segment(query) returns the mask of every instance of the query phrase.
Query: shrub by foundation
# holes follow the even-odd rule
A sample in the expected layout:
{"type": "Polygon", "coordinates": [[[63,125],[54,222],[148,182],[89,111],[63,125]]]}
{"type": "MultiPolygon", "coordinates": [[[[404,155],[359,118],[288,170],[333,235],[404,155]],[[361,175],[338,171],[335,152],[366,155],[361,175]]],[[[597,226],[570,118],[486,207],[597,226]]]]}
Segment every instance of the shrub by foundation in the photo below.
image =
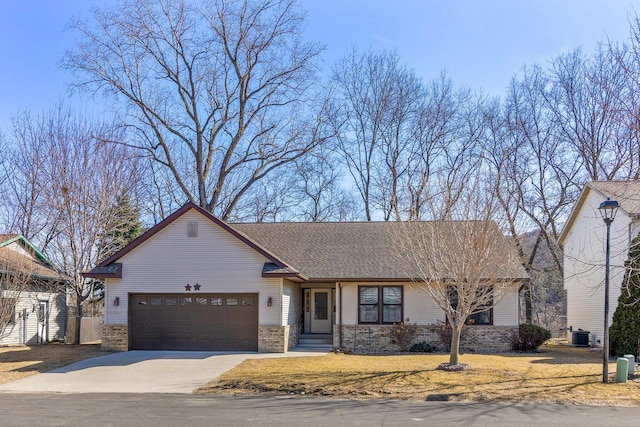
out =
{"type": "Polygon", "coordinates": [[[437,351],[437,347],[436,346],[429,343],[422,341],[424,342],[417,343],[412,345],[409,351],[411,352],[422,353],[431,353],[437,351]]]}
{"type": "Polygon", "coordinates": [[[546,341],[551,338],[551,332],[537,325],[529,324],[521,324],[519,328],[519,332],[513,336],[512,342],[514,351],[531,351],[535,350],[546,341]]]}
{"type": "Polygon", "coordinates": [[[410,318],[406,318],[405,322],[399,323],[394,323],[386,335],[390,338],[392,343],[397,345],[401,351],[406,352],[410,350],[411,343],[418,333],[419,329],[417,323],[410,324],[410,318]]]}

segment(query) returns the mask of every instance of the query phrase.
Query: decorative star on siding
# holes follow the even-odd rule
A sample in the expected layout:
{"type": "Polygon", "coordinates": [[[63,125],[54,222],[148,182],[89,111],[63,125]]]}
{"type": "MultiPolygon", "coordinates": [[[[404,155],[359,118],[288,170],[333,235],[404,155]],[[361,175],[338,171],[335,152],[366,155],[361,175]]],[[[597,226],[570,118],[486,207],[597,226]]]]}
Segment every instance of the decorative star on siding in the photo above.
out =
{"type": "Polygon", "coordinates": [[[185,291],[191,291],[191,286],[192,285],[189,284],[185,285],[185,291]]]}
{"type": "Polygon", "coordinates": [[[197,282],[194,286],[194,290],[197,291],[199,291],[201,286],[201,284],[200,286],[197,282]]]}

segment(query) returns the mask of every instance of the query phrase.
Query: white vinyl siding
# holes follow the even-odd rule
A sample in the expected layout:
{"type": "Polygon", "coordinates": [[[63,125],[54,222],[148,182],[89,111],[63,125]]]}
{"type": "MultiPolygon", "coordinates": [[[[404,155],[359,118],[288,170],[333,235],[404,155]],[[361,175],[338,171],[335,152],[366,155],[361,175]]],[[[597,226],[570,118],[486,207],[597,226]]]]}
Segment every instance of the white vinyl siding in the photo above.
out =
{"type": "Polygon", "coordinates": [[[5,247],[13,250],[20,254],[29,256],[30,257],[34,257],[34,255],[26,250],[24,247],[16,242],[13,242],[6,246],[5,247]]]}
{"type": "MultiPolygon", "coordinates": [[[[591,332],[593,344],[602,339],[604,318],[604,293],[606,234],[606,227],[597,209],[603,198],[593,191],[589,191],[565,239],[564,248],[564,287],[567,292],[567,326],[571,326],[574,331],[580,329],[591,332]]],[[[619,209],[616,217],[611,226],[611,259],[609,307],[610,322],[616,307],[624,272],[624,260],[626,260],[629,242],[630,220],[623,210],[619,209]]]]}
{"type": "Polygon", "coordinates": [[[38,309],[39,301],[47,301],[49,304],[48,323],[48,337],[49,341],[56,339],[63,340],[66,320],[66,314],[64,298],[64,294],[49,293],[42,292],[38,293],[34,292],[29,292],[22,295],[17,302],[16,306],[14,323],[7,326],[5,330],[4,335],[0,340],[0,345],[19,344],[34,344],[38,342],[38,309]],[[26,309],[27,320],[25,323],[23,315],[26,309]]]}
{"type": "Polygon", "coordinates": [[[405,286],[404,295],[404,318],[409,317],[411,324],[415,322],[421,325],[435,324],[439,321],[447,321],[444,313],[432,298],[428,295],[428,291],[417,284],[411,283],[405,286]]]}
{"type": "Polygon", "coordinates": [[[194,210],[190,210],[120,259],[123,267],[121,279],[108,279],[106,287],[106,303],[105,324],[128,324],[128,294],[133,293],[188,293],[196,296],[198,292],[205,293],[259,293],[259,324],[267,326],[281,325],[281,278],[262,278],[262,268],[267,259],[245,243],[194,210]],[[188,224],[192,221],[198,221],[198,237],[187,237],[188,224]],[[187,284],[193,286],[190,292],[184,291],[187,284]],[[119,306],[113,306],[113,300],[119,298],[119,306]],[[267,307],[268,297],[272,297],[272,305],[267,307]],[[200,292],[193,289],[195,284],[200,285],[200,292]]]}
{"type": "Polygon", "coordinates": [[[519,297],[518,290],[519,284],[515,284],[507,290],[501,301],[498,302],[493,309],[493,326],[516,326],[519,322],[519,297]]]}
{"type": "MultiPolygon", "coordinates": [[[[427,290],[414,283],[362,283],[342,282],[342,312],[343,318],[342,325],[353,325],[358,323],[358,285],[375,286],[400,286],[404,287],[403,304],[403,319],[409,318],[411,323],[416,323],[420,325],[428,325],[447,321],[444,312],[428,294],[427,290]]],[[[497,326],[518,326],[518,285],[514,284],[513,288],[508,291],[506,296],[494,307],[493,324],[497,326]]]]}
{"type": "Polygon", "coordinates": [[[358,306],[358,283],[349,283],[341,282],[342,292],[341,290],[342,297],[341,306],[342,318],[342,324],[347,325],[352,325],[357,324],[358,306]]]}
{"type": "Polygon", "coordinates": [[[302,312],[302,292],[299,284],[284,280],[283,283],[283,300],[282,321],[282,325],[295,325],[299,322],[302,312]]]}

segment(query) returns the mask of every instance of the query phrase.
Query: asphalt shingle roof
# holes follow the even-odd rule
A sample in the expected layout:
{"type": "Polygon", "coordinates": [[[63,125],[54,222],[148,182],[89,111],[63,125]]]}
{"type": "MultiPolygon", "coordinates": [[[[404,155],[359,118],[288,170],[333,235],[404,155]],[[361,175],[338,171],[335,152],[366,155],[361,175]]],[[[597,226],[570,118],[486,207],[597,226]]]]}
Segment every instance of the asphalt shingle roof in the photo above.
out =
{"type": "Polygon", "coordinates": [[[0,271],[12,273],[18,270],[26,274],[36,277],[49,280],[62,280],[63,278],[60,274],[48,265],[29,256],[18,252],[8,247],[0,247],[0,271]]]}
{"type": "MultiPolygon", "coordinates": [[[[376,281],[405,280],[424,277],[416,273],[407,273],[396,253],[399,249],[393,245],[394,239],[406,232],[405,223],[393,222],[249,223],[228,224],[223,222],[190,201],[115,254],[103,261],[90,272],[84,274],[88,277],[119,277],[121,270],[117,261],[189,210],[194,209],[270,260],[263,265],[262,274],[266,277],[296,277],[302,280],[324,281],[357,280],[376,281]]],[[[479,274],[490,273],[491,277],[511,280],[528,279],[528,275],[520,263],[516,251],[494,223],[439,221],[435,222],[412,223],[427,232],[419,235],[429,237],[429,232],[447,236],[464,236],[456,231],[469,229],[460,227],[465,224],[475,228],[477,224],[489,224],[487,237],[493,243],[493,252],[487,252],[487,245],[478,248],[486,254],[493,254],[497,260],[494,267],[486,267],[479,274]]],[[[473,274],[463,257],[454,256],[463,252],[451,250],[449,257],[446,251],[437,252],[446,255],[438,260],[445,266],[460,266],[473,274]],[[461,261],[453,264],[449,259],[461,261]]],[[[435,273],[441,278],[460,274],[450,270],[435,273]]]]}
{"type": "MultiPolygon", "coordinates": [[[[392,244],[392,237],[399,235],[401,224],[394,222],[340,222],[292,223],[238,223],[230,225],[295,269],[300,273],[312,280],[407,280],[407,273],[399,263],[392,244]]],[[[523,279],[529,277],[515,257],[507,277],[523,279]]],[[[456,222],[442,222],[440,226],[456,227],[456,222]]],[[[495,238],[504,238],[501,234],[495,238]]]]}
{"type": "Polygon", "coordinates": [[[640,181],[593,181],[588,184],[608,198],[609,197],[613,200],[617,200],[621,208],[629,214],[634,215],[640,214],[640,181]]]}

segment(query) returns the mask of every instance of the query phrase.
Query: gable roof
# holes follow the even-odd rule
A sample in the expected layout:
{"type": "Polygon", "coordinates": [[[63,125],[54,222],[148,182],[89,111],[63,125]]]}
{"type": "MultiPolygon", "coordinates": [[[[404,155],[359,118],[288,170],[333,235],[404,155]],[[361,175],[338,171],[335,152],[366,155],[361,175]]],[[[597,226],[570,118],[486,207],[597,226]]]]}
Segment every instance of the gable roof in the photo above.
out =
{"type": "Polygon", "coordinates": [[[282,261],[271,252],[267,250],[243,234],[239,232],[226,223],[214,216],[210,213],[192,202],[187,203],[134,240],[127,245],[122,249],[100,263],[90,271],[82,274],[86,277],[99,278],[118,278],[122,277],[122,265],[117,261],[162,230],[191,209],[196,211],[260,254],[269,260],[270,268],[263,272],[263,276],[288,277],[297,277],[304,280],[307,278],[302,276],[288,265],[282,261]]]}
{"type": "Polygon", "coordinates": [[[640,214],[640,181],[594,181],[586,184],[602,195],[603,198],[609,197],[613,200],[617,200],[620,205],[620,208],[630,216],[636,216],[640,214]]]}
{"type": "MultiPolygon", "coordinates": [[[[236,223],[231,226],[245,234],[262,246],[277,254],[289,265],[314,281],[338,281],[342,280],[363,281],[405,281],[409,279],[406,271],[397,259],[392,240],[395,236],[402,235],[402,223],[396,222],[318,222],[314,223],[236,223]]],[[[516,257],[514,262],[505,273],[505,278],[514,279],[527,279],[528,275],[516,257]]],[[[460,222],[452,221],[438,221],[437,227],[458,227],[460,222]]],[[[496,238],[505,238],[495,226],[496,238]]]]}
{"type": "Polygon", "coordinates": [[[18,244],[24,248],[29,252],[33,253],[35,257],[44,262],[49,264],[48,258],[41,252],[29,241],[23,236],[19,234],[0,234],[0,248],[7,246],[14,242],[18,244]]]}
{"type": "Polygon", "coordinates": [[[0,272],[13,273],[18,269],[27,273],[34,278],[59,281],[65,279],[62,275],[52,267],[48,259],[30,242],[24,236],[17,234],[0,234],[0,272]],[[30,255],[20,252],[12,247],[13,243],[19,245],[30,255]]]}
{"type": "Polygon", "coordinates": [[[636,218],[640,217],[640,181],[591,181],[586,183],[580,194],[558,239],[559,245],[563,245],[567,235],[578,216],[589,194],[594,192],[601,197],[603,201],[607,198],[618,201],[621,211],[632,218],[636,218]]]}
{"type": "MultiPolygon", "coordinates": [[[[122,277],[122,266],[118,261],[188,211],[194,209],[269,260],[263,265],[262,277],[287,277],[296,280],[332,281],[349,280],[372,281],[405,281],[409,279],[405,271],[397,260],[391,240],[395,229],[396,236],[399,231],[400,223],[390,222],[261,223],[241,223],[227,224],[193,203],[189,202],[115,254],[102,262],[84,276],[97,278],[122,277]]],[[[527,279],[528,275],[517,260],[504,275],[506,279],[527,279]]],[[[439,226],[455,227],[456,222],[443,222],[439,226]]],[[[496,238],[504,238],[496,226],[496,238]]]]}

